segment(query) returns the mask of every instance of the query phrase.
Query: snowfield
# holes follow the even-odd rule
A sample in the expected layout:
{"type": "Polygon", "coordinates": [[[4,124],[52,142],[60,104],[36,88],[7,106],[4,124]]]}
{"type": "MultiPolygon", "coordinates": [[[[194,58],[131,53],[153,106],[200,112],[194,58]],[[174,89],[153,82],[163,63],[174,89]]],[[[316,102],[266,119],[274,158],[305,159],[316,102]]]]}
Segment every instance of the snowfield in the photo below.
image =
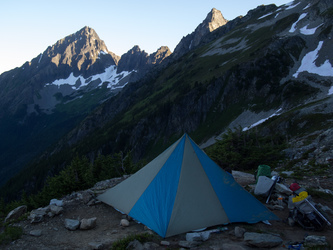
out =
{"type": "Polygon", "coordinates": [[[279,109],[274,113],[268,117],[260,120],[257,122],[247,127],[243,128],[243,131],[246,131],[252,129],[252,128],[261,124],[264,123],[264,122],[272,117],[279,115],[282,109],[281,108],[279,109]]]}
{"type": "Polygon", "coordinates": [[[299,17],[297,21],[294,23],[292,25],[291,30],[290,28],[289,32],[292,33],[296,31],[296,26],[299,21],[306,17],[307,13],[302,13],[299,17]]]}
{"type": "Polygon", "coordinates": [[[318,28],[324,24],[321,24],[318,26],[314,28],[309,29],[307,28],[309,25],[309,24],[300,29],[300,32],[305,35],[311,35],[315,34],[315,33],[317,29],[318,28]]]}
{"type": "Polygon", "coordinates": [[[294,1],[291,2],[284,5],[287,7],[286,10],[289,10],[294,8],[302,2],[299,2],[293,5],[294,1]]]}
{"type": "MultiPolygon", "coordinates": [[[[50,83],[45,84],[46,86],[50,85],[54,85],[58,86],[58,88],[63,85],[68,85],[72,86],[72,89],[77,90],[88,85],[92,82],[99,79],[101,80],[101,83],[97,86],[101,86],[104,82],[108,82],[107,88],[116,88],[115,85],[117,85],[120,80],[132,73],[133,72],[124,71],[118,74],[117,73],[117,67],[114,65],[104,69],[106,70],[102,73],[94,75],[86,79],[82,76],[75,76],[72,72],[69,77],[65,79],[58,79],[50,83]]],[[[126,84],[122,86],[123,88],[126,84]]]]}
{"type": "Polygon", "coordinates": [[[273,14],[273,12],[271,12],[267,14],[262,16],[257,19],[258,20],[262,19],[273,14]]]}
{"type": "Polygon", "coordinates": [[[333,93],[333,87],[332,85],[328,92],[328,95],[332,95],[333,93]]]}
{"type": "Polygon", "coordinates": [[[318,66],[316,66],[315,62],[318,56],[318,54],[323,45],[323,41],[320,41],[316,49],[315,50],[308,53],[304,56],[302,60],[301,65],[295,74],[293,74],[293,77],[297,78],[299,74],[299,73],[307,71],[307,72],[315,74],[322,76],[333,76],[333,68],[328,59],[322,65],[318,66]]]}

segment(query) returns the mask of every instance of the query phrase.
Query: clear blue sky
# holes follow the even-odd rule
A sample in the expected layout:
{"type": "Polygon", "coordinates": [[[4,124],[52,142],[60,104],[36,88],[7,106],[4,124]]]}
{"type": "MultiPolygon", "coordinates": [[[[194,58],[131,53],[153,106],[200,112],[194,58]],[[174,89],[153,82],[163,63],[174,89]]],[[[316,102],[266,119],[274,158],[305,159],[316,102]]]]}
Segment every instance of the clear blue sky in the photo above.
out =
{"type": "Polygon", "coordinates": [[[53,45],[56,41],[79,30],[86,25],[93,28],[104,42],[109,50],[120,56],[125,53],[135,45],[139,45],[141,49],[153,54],[160,46],[168,46],[172,51],[182,38],[193,31],[205,18],[209,11],[213,8],[220,10],[226,19],[231,20],[240,15],[245,15],[247,11],[261,5],[274,3],[278,6],[293,1],[291,0],[180,0],[161,1],[157,0],[98,0],[91,1],[83,0],[59,0],[55,1],[43,0],[0,0],[0,26],[1,30],[0,45],[0,73],[18,67],[42,53],[49,45],[53,45]]]}

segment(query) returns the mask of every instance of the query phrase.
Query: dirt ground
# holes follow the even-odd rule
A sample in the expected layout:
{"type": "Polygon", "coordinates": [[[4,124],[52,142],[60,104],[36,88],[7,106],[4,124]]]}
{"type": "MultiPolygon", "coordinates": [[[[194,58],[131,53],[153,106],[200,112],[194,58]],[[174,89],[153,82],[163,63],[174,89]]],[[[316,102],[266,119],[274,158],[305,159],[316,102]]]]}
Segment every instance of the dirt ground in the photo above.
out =
{"type": "MultiPolygon", "coordinates": [[[[101,203],[90,206],[85,205],[81,200],[77,200],[70,203],[65,204],[63,214],[50,218],[46,218],[45,221],[37,224],[32,224],[27,220],[15,224],[23,228],[24,232],[22,237],[6,246],[2,246],[2,249],[79,249],[95,249],[103,244],[104,249],[109,249],[113,242],[129,235],[145,232],[150,232],[145,226],[134,221],[130,221],[130,226],[126,227],[120,226],[120,221],[123,217],[122,214],[106,204],[101,203]],[[70,231],[64,227],[65,218],[74,219],[92,218],[97,216],[97,226],[89,230],[82,230],[70,231]],[[41,236],[33,236],[29,234],[33,230],[41,230],[41,236]]],[[[283,240],[283,244],[273,249],[286,249],[290,242],[301,242],[308,235],[316,235],[325,236],[330,245],[333,246],[333,228],[331,227],[319,232],[305,230],[299,226],[290,227],[286,221],[289,212],[287,208],[282,211],[272,210],[282,220],[278,221],[270,221],[271,225],[267,225],[263,223],[249,224],[240,223],[227,225],[228,230],[221,232],[212,234],[208,241],[203,242],[200,246],[195,247],[194,249],[230,249],[232,245],[235,249],[252,249],[246,245],[242,238],[236,238],[233,232],[236,226],[242,227],[247,231],[254,232],[278,234],[283,240]]],[[[185,239],[186,234],[183,234],[164,239],[156,235],[156,243],[159,243],[163,240],[169,241],[170,246],[161,246],[153,249],[175,249],[180,248],[178,242],[185,239]]],[[[333,200],[315,199],[315,202],[323,204],[333,209],[333,200]]],[[[333,221],[332,215],[329,216],[330,221],[333,221]]]]}

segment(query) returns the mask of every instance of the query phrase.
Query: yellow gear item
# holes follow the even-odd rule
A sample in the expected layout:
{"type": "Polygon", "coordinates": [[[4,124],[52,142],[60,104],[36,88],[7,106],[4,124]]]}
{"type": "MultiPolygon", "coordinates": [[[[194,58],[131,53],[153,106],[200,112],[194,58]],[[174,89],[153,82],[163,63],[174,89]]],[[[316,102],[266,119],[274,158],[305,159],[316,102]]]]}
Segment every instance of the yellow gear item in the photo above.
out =
{"type": "Polygon", "coordinates": [[[303,192],[300,192],[298,196],[292,198],[293,203],[295,203],[303,200],[308,197],[308,193],[305,191],[301,191],[303,192]]]}

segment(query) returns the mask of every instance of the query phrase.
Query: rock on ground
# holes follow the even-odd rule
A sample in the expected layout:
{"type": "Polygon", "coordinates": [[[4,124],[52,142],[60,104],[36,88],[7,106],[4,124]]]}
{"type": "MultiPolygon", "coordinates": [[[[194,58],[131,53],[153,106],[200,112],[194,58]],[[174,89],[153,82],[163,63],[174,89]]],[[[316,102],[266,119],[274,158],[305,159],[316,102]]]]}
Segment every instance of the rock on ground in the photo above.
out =
{"type": "Polygon", "coordinates": [[[9,222],[9,221],[17,219],[23,215],[23,214],[27,212],[27,206],[23,205],[24,206],[20,206],[9,212],[6,218],[5,217],[5,222],[9,222]]]}
{"type": "Polygon", "coordinates": [[[254,233],[250,232],[246,232],[244,235],[244,241],[250,245],[255,246],[261,248],[270,248],[275,247],[280,245],[283,241],[280,237],[269,234],[254,233]]]}
{"type": "Polygon", "coordinates": [[[88,230],[93,228],[97,226],[96,225],[97,218],[95,217],[87,219],[82,219],[80,225],[80,229],[84,230],[88,230]]]}
{"type": "Polygon", "coordinates": [[[77,220],[69,219],[65,219],[65,228],[69,230],[73,231],[79,228],[80,224],[81,223],[77,220]]]}

